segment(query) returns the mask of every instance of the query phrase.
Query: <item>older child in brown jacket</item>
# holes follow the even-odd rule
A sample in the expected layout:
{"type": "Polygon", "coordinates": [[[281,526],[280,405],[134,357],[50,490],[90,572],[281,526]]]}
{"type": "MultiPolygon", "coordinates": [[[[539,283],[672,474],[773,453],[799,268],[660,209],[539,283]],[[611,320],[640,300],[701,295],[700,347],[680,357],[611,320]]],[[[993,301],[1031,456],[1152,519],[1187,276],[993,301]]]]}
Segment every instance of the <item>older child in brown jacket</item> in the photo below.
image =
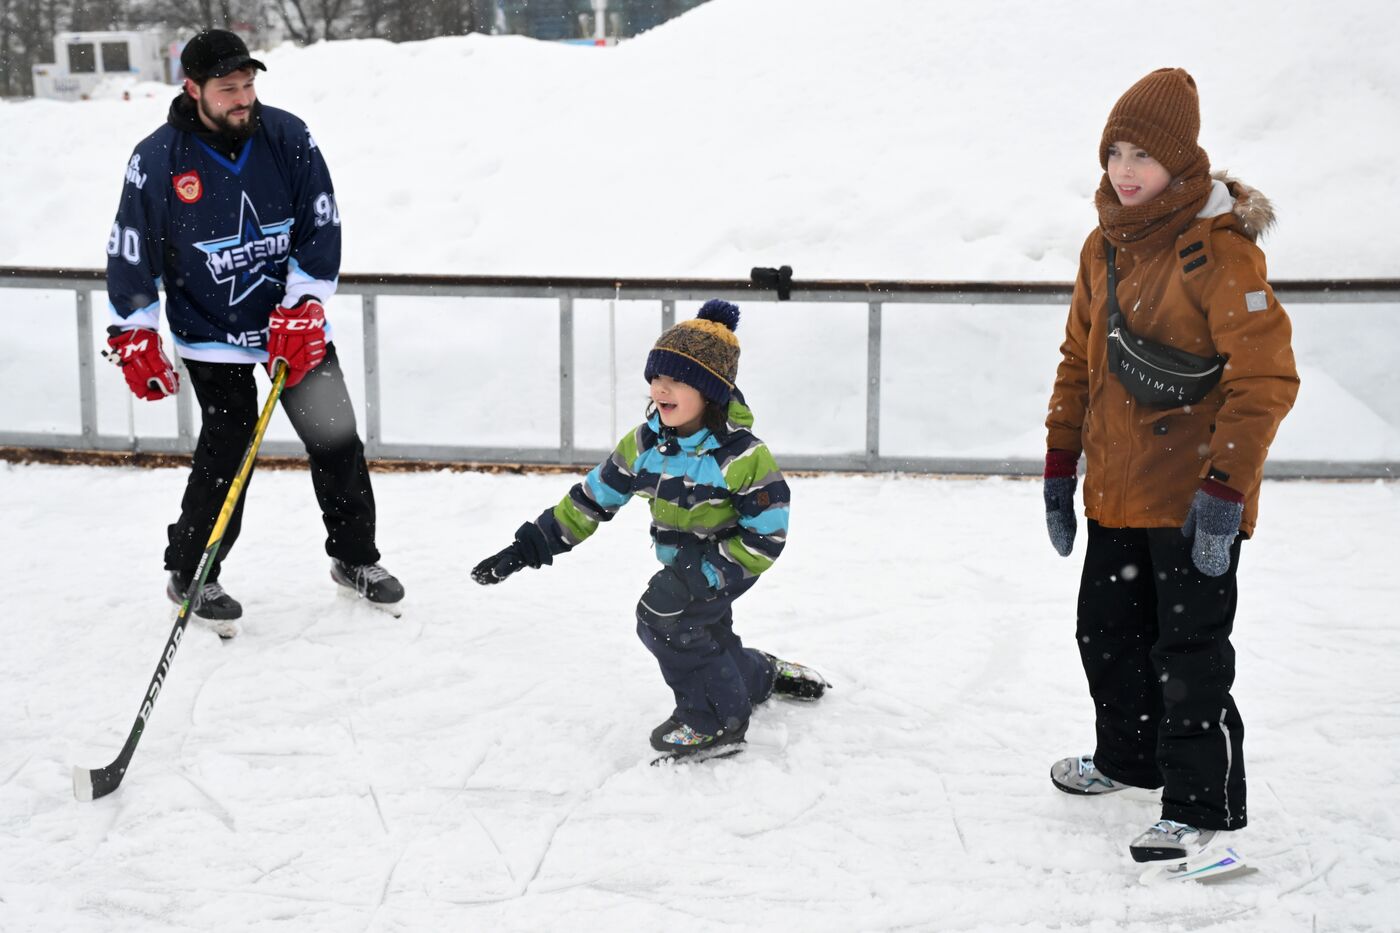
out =
{"type": "Polygon", "coordinates": [[[1243,725],[1230,691],[1234,677],[1233,627],[1240,542],[1254,531],[1262,473],[1268,449],[1298,390],[1289,319],[1273,295],[1256,237],[1273,222],[1272,209],[1260,193],[1220,174],[1212,178],[1207,154],[1196,144],[1200,121],[1196,82],[1182,69],[1159,69],[1134,84],[1112,108],[1098,151],[1105,172],[1096,195],[1099,223],[1084,243],[1048,418],[1045,501],[1050,539],[1061,556],[1070,554],[1076,530],[1074,499],[1079,454],[1085,455],[1084,505],[1089,535],[1079,593],[1076,637],[1096,712],[1095,752],[1061,760],[1051,768],[1054,786],[1069,793],[1099,795],[1131,786],[1162,789],[1162,819],[1130,842],[1136,861],[1205,865],[1246,825],[1243,725]]]}

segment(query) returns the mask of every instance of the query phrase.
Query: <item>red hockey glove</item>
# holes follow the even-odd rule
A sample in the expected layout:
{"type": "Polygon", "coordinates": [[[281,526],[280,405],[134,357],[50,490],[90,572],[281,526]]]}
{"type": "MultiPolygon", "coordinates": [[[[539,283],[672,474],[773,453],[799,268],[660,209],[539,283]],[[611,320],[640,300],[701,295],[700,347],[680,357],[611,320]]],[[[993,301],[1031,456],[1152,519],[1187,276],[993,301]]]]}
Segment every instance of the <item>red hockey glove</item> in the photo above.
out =
{"type": "Polygon", "coordinates": [[[131,391],[140,398],[154,401],[178,393],[179,378],[168,358],[163,354],[160,335],[150,329],[140,328],[126,330],[110,327],[108,342],[110,350],[103,355],[119,367],[131,391]]]}
{"type": "Polygon", "coordinates": [[[288,365],[287,388],[295,386],[325,358],[324,308],[319,301],[308,297],[292,308],[276,307],[269,318],[268,358],[267,369],[270,375],[275,374],[275,363],[283,359],[288,365]]]}

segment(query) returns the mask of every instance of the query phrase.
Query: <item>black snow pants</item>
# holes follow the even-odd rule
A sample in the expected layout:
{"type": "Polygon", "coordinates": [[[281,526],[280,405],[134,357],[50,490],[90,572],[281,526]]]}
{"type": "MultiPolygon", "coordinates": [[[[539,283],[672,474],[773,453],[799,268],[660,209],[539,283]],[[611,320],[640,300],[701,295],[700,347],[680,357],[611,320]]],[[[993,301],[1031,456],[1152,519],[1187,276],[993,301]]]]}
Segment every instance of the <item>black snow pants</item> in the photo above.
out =
{"type": "MultiPolygon", "coordinates": [[[[380,560],[375,544],[375,504],[363,446],[356,430],[355,416],[334,345],[329,343],[324,360],[294,387],[285,389],[279,402],[307,451],[314,488],[327,533],[325,549],[329,556],[353,564],[370,564],[380,560]]],[[[254,429],[260,409],[253,364],[221,363],[186,360],[185,365],[201,411],[202,424],[177,522],[169,526],[165,569],[194,573],[254,429]]],[[[214,581],[239,535],[248,489],[244,488],[207,579],[214,581]]]]}
{"type": "Polygon", "coordinates": [[[713,735],[723,729],[732,730],[747,724],[753,707],[765,701],[773,691],[776,672],[764,653],[745,646],[733,629],[732,607],[735,600],[754,585],[752,578],[734,586],[707,601],[691,602],[680,611],[659,616],[639,602],[637,635],[656,658],[665,681],[673,691],[676,705],[671,717],[701,733],[713,735]]]}
{"type": "Polygon", "coordinates": [[[1234,651],[1230,639],[1236,608],[1240,539],[1232,545],[1229,570],[1217,579],[1202,574],[1191,561],[1191,541],[1177,529],[1108,529],[1091,520],[1078,602],[1077,640],[1096,713],[1095,765],[1110,779],[1145,788],[1162,787],[1162,817],[1204,829],[1233,830],[1246,826],[1243,726],[1231,692],[1235,671],[1234,651]]]}

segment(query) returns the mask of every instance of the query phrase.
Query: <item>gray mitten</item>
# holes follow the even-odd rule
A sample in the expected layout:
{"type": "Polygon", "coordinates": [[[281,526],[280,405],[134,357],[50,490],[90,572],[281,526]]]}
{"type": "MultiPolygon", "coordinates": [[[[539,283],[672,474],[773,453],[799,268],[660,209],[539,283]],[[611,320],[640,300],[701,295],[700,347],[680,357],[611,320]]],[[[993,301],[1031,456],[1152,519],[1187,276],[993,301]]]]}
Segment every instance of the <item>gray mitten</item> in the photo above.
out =
{"type": "Polygon", "coordinates": [[[1077,521],[1075,511],[1075,494],[1077,487],[1077,475],[1055,477],[1045,477],[1043,490],[1048,534],[1054,549],[1062,556],[1068,556],[1072,550],[1077,529],[1077,521]]]}
{"type": "Polygon", "coordinates": [[[1193,538],[1192,559],[1196,567],[1207,576],[1218,577],[1226,573],[1230,565],[1230,550],[1239,531],[1244,506],[1242,501],[1233,501],[1205,487],[1214,487],[1231,496],[1239,495],[1227,487],[1208,481],[1206,486],[1196,492],[1182,528],[1183,537],[1193,538]]]}

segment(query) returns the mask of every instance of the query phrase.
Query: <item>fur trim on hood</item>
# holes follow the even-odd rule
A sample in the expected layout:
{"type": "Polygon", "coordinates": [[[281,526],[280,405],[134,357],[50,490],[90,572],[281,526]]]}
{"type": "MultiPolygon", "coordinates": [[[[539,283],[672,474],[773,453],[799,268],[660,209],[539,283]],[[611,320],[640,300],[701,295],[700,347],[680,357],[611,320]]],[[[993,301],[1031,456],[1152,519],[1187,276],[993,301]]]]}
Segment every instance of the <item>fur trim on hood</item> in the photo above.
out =
{"type": "Polygon", "coordinates": [[[1232,211],[1236,216],[1245,235],[1252,241],[1257,241],[1276,225],[1276,218],[1271,201],[1259,191],[1230,176],[1227,170],[1219,170],[1212,173],[1212,178],[1224,184],[1234,199],[1232,211]]]}

